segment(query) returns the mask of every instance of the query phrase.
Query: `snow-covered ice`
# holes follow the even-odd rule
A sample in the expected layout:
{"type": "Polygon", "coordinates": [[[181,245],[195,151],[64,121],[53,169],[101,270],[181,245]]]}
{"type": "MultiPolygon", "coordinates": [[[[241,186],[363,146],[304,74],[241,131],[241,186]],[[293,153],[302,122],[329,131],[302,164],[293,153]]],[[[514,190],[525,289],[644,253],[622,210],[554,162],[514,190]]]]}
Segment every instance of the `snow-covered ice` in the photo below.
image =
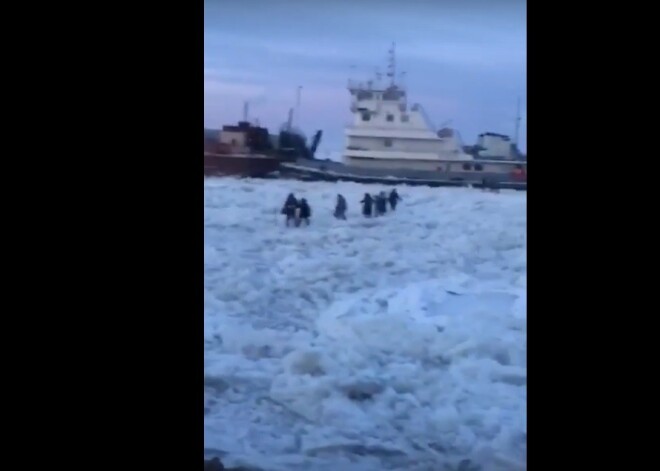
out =
{"type": "Polygon", "coordinates": [[[360,216],[359,202],[365,192],[389,191],[378,186],[344,183],[238,180],[229,178],[205,180],[205,446],[207,455],[220,454],[227,465],[247,464],[267,470],[469,470],[524,470],[526,464],[526,192],[487,193],[465,188],[399,187],[403,201],[395,213],[369,220],[360,216]],[[313,208],[311,227],[285,228],[280,210],[288,192],[307,198],[313,208]],[[336,221],[332,215],[337,192],[349,201],[348,221],[336,221]]]}

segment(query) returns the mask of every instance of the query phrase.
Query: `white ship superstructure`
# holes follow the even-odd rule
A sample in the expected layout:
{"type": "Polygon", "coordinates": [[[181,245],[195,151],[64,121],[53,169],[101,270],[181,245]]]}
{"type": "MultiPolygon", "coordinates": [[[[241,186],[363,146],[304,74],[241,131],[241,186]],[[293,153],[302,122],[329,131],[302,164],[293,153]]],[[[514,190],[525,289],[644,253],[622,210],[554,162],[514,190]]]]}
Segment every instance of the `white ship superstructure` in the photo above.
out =
{"type": "Polygon", "coordinates": [[[450,162],[472,161],[473,157],[464,151],[460,137],[454,129],[446,128],[436,131],[427,117],[422,106],[418,104],[408,105],[407,93],[404,87],[395,81],[396,68],[394,45],[390,51],[390,60],[388,71],[389,84],[382,84],[378,79],[365,82],[349,81],[348,88],[351,94],[351,110],[354,122],[345,129],[346,147],[344,153],[344,164],[355,167],[443,171],[450,162]]]}

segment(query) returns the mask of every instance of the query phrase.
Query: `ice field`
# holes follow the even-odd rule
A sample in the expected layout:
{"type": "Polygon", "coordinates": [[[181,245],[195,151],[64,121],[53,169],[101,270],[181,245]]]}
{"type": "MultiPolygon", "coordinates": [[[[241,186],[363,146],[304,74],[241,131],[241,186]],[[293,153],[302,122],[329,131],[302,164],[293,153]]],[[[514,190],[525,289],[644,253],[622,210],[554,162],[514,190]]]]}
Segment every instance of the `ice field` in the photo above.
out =
{"type": "Polygon", "coordinates": [[[398,187],[402,200],[396,212],[381,218],[363,219],[359,203],[366,191],[373,193],[390,188],[349,183],[241,180],[228,178],[205,180],[205,313],[205,455],[219,455],[227,466],[248,465],[267,470],[416,470],[421,471],[526,470],[526,192],[487,193],[465,188],[398,187]],[[313,209],[310,227],[286,228],[280,210],[289,191],[307,199],[313,209]],[[347,222],[331,217],[337,193],[343,193],[349,205],[347,222]]]}

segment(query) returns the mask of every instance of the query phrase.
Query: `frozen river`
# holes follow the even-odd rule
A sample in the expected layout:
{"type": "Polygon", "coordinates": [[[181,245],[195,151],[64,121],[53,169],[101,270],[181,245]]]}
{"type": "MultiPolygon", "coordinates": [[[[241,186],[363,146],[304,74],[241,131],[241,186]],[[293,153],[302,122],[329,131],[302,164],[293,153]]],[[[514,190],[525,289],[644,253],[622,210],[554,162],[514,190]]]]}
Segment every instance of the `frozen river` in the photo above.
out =
{"type": "Polygon", "coordinates": [[[208,454],[218,453],[227,465],[247,464],[270,470],[369,470],[392,469],[425,471],[471,469],[516,471],[526,467],[526,192],[487,193],[463,188],[398,188],[403,200],[396,212],[370,221],[361,217],[358,203],[366,191],[373,193],[388,188],[361,184],[218,179],[205,181],[205,446],[208,454]],[[279,211],[289,191],[308,200],[313,210],[312,226],[286,229],[279,211]],[[349,204],[348,221],[337,221],[331,216],[337,193],[344,194],[349,204]]]}

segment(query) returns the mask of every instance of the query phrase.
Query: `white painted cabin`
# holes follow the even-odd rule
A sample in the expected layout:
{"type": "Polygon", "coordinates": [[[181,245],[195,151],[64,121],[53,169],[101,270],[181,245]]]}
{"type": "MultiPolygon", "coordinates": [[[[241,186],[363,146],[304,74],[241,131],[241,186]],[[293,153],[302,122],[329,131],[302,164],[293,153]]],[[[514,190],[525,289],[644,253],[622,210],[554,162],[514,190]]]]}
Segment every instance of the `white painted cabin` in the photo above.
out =
{"type": "Polygon", "coordinates": [[[348,88],[352,96],[351,109],[354,122],[345,129],[346,143],[344,154],[344,164],[356,167],[438,171],[442,171],[446,161],[457,162],[472,161],[473,157],[464,151],[459,135],[455,130],[446,128],[436,132],[425,115],[423,108],[418,103],[408,107],[406,90],[392,82],[389,86],[374,86],[373,82],[362,83],[350,82],[348,88]]]}

